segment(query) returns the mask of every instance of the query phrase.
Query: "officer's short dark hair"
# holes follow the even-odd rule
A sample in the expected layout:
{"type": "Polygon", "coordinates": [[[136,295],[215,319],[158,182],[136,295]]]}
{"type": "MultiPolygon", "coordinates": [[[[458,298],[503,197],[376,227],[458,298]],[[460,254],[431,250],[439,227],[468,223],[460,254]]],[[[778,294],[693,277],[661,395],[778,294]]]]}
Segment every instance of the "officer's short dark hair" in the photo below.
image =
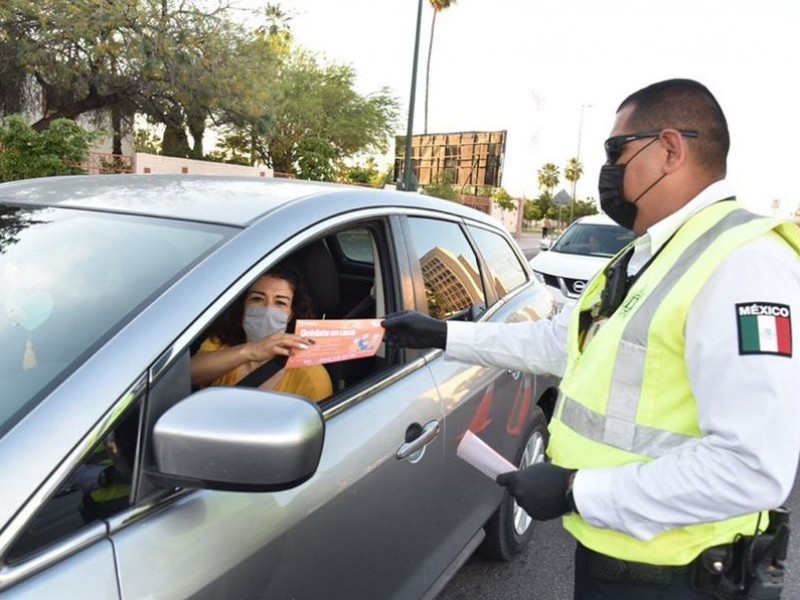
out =
{"type": "Polygon", "coordinates": [[[652,84],[628,96],[619,106],[618,112],[629,105],[634,107],[627,124],[633,132],[670,128],[699,131],[699,136],[689,140],[699,164],[718,176],[725,177],[727,159],[730,143],[729,133],[726,119],[720,105],[708,89],[698,82],[687,79],[671,79],[652,84]]]}

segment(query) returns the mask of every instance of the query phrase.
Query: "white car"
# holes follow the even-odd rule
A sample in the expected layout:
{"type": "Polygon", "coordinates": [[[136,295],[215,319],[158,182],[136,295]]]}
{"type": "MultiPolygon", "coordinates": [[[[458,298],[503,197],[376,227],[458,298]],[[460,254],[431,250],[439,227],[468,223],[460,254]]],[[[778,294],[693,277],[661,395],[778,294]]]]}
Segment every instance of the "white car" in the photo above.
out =
{"type": "Polygon", "coordinates": [[[575,301],[582,293],[587,283],[617,252],[634,239],[635,233],[618,225],[604,214],[582,217],[571,224],[556,241],[551,244],[549,249],[544,249],[529,261],[531,267],[537,279],[548,287],[553,294],[557,305],[575,301]]]}

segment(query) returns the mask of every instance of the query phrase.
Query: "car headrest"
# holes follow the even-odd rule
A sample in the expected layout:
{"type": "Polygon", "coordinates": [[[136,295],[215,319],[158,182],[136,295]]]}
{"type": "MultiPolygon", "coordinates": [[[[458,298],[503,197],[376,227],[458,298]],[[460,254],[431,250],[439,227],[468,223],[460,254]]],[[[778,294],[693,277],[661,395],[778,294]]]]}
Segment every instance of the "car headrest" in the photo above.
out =
{"type": "Polygon", "coordinates": [[[339,281],[335,263],[328,249],[322,241],[315,241],[299,250],[294,257],[294,261],[301,273],[305,285],[308,290],[316,310],[324,313],[339,305],[339,281]]]}

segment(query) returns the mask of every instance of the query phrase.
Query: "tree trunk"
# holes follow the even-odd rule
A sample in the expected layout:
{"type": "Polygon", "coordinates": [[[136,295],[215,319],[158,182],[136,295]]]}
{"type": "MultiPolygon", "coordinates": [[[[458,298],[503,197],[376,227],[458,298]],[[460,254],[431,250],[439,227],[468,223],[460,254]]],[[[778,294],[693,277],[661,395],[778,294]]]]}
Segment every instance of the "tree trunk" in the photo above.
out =
{"type": "Polygon", "coordinates": [[[119,155],[123,155],[122,146],[122,112],[119,104],[114,104],[111,108],[112,141],[112,154],[119,155]]]}
{"type": "Polygon", "coordinates": [[[205,127],[205,115],[187,115],[187,125],[193,141],[193,145],[189,154],[191,158],[202,160],[204,155],[203,144],[203,139],[205,127]]]}
{"type": "Polygon", "coordinates": [[[424,133],[428,134],[428,120],[429,88],[430,72],[432,52],[436,19],[438,11],[434,9],[432,20],[430,37],[426,69],[425,96],[424,111],[424,133]]]}

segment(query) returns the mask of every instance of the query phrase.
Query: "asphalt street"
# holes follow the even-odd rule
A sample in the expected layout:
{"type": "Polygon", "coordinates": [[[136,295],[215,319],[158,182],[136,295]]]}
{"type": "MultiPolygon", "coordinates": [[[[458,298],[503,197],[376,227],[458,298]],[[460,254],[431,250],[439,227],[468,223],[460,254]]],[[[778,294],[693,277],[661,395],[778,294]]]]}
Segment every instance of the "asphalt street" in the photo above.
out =
{"type": "MultiPolygon", "coordinates": [[[[475,556],[469,560],[437,598],[437,600],[573,600],[573,563],[574,541],[561,527],[560,520],[537,524],[531,546],[513,561],[505,563],[488,560],[475,556]]],[[[795,526],[791,538],[783,600],[797,600],[800,595],[800,528],[797,524],[800,517],[800,486],[797,482],[787,504],[792,513],[795,526]]]]}
{"type": "MultiPolygon", "coordinates": [[[[493,561],[474,556],[467,562],[436,600],[573,600],[573,563],[574,541],[561,527],[560,520],[537,524],[532,544],[528,549],[511,562],[505,563],[493,561]]],[[[792,512],[795,526],[791,538],[783,600],[800,600],[800,484],[796,481],[794,490],[786,504],[792,512]]],[[[518,241],[526,257],[530,258],[538,252],[538,234],[523,234],[518,241]]]]}

